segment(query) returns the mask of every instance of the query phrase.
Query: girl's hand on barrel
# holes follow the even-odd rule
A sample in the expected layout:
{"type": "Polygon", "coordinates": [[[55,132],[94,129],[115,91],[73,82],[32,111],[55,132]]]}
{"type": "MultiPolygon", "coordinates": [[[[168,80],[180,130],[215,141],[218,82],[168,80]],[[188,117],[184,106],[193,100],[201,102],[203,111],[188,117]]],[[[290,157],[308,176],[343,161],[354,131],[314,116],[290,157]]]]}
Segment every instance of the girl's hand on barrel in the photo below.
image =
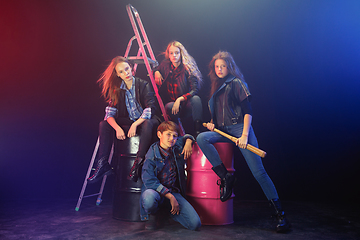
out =
{"type": "Polygon", "coordinates": [[[137,124],[136,126],[135,121],[130,127],[129,131],[128,132],[128,137],[130,138],[136,135],[137,124]]]}
{"type": "Polygon", "coordinates": [[[120,128],[116,129],[116,135],[117,139],[122,140],[124,140],[126,138],[125,135],[125,134],[122,128],[118,127],[120,128]]]}
{"type": "Polygon", "coordinates": [[[215,127],[216,126],[212,123],[207,123],[207,126],[205,126],[209,129],[207,130],[213,131],[215,127]]]}

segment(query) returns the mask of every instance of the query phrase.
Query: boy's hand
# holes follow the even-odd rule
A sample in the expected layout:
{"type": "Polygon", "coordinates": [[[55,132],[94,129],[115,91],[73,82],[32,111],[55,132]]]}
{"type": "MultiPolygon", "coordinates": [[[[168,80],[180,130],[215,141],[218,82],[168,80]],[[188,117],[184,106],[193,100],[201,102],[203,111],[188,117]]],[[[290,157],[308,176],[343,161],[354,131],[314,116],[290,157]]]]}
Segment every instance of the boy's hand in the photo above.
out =
{"type": "Polygon", "coordinates": [[[184,159],[188,159],[191,156],[192,152],[192,141],[191,139],[187,139],[184,146],[182,153],[183,155],[184,153],[184,159]]]}
{"type": "Polygon", "coordinates": [[[170,212],[173,215],[177,214],[177,216],[180,212],[179,205],[176,199],[171,193],[168,193],[164,196],[169,199],[171,204],[172,208],[170,212]]]}

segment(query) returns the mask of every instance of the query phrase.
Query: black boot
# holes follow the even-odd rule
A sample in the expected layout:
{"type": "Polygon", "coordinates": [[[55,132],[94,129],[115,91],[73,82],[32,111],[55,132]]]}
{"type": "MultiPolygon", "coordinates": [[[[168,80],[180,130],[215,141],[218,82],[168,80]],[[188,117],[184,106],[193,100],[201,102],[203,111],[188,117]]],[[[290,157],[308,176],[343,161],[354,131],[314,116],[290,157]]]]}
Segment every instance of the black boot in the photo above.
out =
{"type": "Polygon", "coordinates": [[[194,123],[195,136],[194,136],[195,138],[200,134],[201,130],[200,131],[202,124],[200,120],[195,120],[194,123]]]}
{"type": "Polygon", "coordinates": [[[127,178],[132,181],[137,182],[138,179],[141,178],[141,173],[144,160],[144,158],[138,157],[136,157],[136,158],[133,165],[127,178]]]}
{"type": "Polygon", "coordinates": [[[107,161],[108,157],[106,156],[107,157],[103,157],[97,161],[97,166],[94,173],[87,181],[90,183],[94,183],[100,180],[101,180],[104,175],[110,175],[114,173],[113,170],[113,169],[107,161]]]}
{"type": "Polygon", "coordinates": [[[276,216],[278,223],[276,227],[276,231],[279,233],[282,233],[287,232],[290,230],[291,226],[290,222],[287,219],[283,210],[279,199],[273,199],[271,200],[270,201],[271,205],[275,208],[276,216]]]}
{"type": "Polygon", "coordinates": [[[158,218],[157,214],[153,214],[149,215],[149,220],[145,222],[145,229],[148,230],[155,230],[159,227],[157,226],[158,222],[158,218]]]}
{"type": "Polygon", "coordinates": [[[223,163],[221,163],[221,164],[211,169],[219,176],[221,180],[220,189],[220,199],[223,203],[224,202],[230,198],[232,194],[232,189],[236,179],[235,176],[234,176],[228,172],[223,163]]]}

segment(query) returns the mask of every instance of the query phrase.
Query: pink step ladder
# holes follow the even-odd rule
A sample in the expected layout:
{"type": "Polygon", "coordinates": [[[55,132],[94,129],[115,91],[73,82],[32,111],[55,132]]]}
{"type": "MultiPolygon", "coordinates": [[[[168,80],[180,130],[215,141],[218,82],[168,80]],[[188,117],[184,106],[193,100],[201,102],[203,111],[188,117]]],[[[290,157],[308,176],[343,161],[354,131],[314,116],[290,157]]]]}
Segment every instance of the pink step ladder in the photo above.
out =
{"type": "MultiPolygon", "coordinates": [[[[132,27],[134,31],[135,35],[130,39],[125,52],[124,57],[128,58],[130,62],[134,63],[133,71],[133,75],[135,75],[137,68],[138,64],[145,64],[151,82],[163,116],[165,120],[169,120],[165,110],[161,97],[159,96],[158,89],[155,82],[154,78],[152,74],[152,69],[159,65],[156,60],[154,55],[149,41],[144,28],[138,12],[132,5],[128,4],[126,7],[132,27]],[[127,56],[129,55],[133,40],[136,39],[139,47],[137,54],[137,56],[127,56]],[[141,29],[139,33],[138,27],[141,29]],[[150,57],[148,57],[147,52],[148,52],[150,57]]],[[[84,196],[87,185],[87,181],[93,168],[94,161],[99,147],[99,138],[98,138],[91,160],[88,169],[77,204],[75,210],[79,211],[80,206],[83,199],[88,197],[97,196],[96,205],[99,205],[102,201],[102,195],[103,191],[106,181],[107,176],[103,177],[100,189],[98,193],[87,195],[84,196]]],[[[113,146],[108,160],[110,164],[111,163],[114,150],[114,146],[113,146]]]]}

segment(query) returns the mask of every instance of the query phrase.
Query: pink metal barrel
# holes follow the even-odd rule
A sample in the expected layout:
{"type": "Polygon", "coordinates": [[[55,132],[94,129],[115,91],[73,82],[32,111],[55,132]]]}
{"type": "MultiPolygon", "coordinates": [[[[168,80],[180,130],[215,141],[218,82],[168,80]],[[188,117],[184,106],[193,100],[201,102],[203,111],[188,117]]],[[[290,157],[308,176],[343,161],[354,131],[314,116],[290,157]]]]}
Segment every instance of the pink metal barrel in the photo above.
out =
{"type": "MultiPolygon", "coordinates": [[[[217,183],[219,177],[211,170],[212,166],[196,143],[193,147],[193,153],[187,164],[187,198],[199,215],[203,225],[224,225],[233,223],[233,201],[234,193],[231,198],[225,202],[221,202],[220,197],[219,185],[217,183]]],[[[215,143],[214,145],[218,152],[222,161],[227,169],[230,173],[234,173],[233,162],[233,144],[229,143],[215,143]]]]}

